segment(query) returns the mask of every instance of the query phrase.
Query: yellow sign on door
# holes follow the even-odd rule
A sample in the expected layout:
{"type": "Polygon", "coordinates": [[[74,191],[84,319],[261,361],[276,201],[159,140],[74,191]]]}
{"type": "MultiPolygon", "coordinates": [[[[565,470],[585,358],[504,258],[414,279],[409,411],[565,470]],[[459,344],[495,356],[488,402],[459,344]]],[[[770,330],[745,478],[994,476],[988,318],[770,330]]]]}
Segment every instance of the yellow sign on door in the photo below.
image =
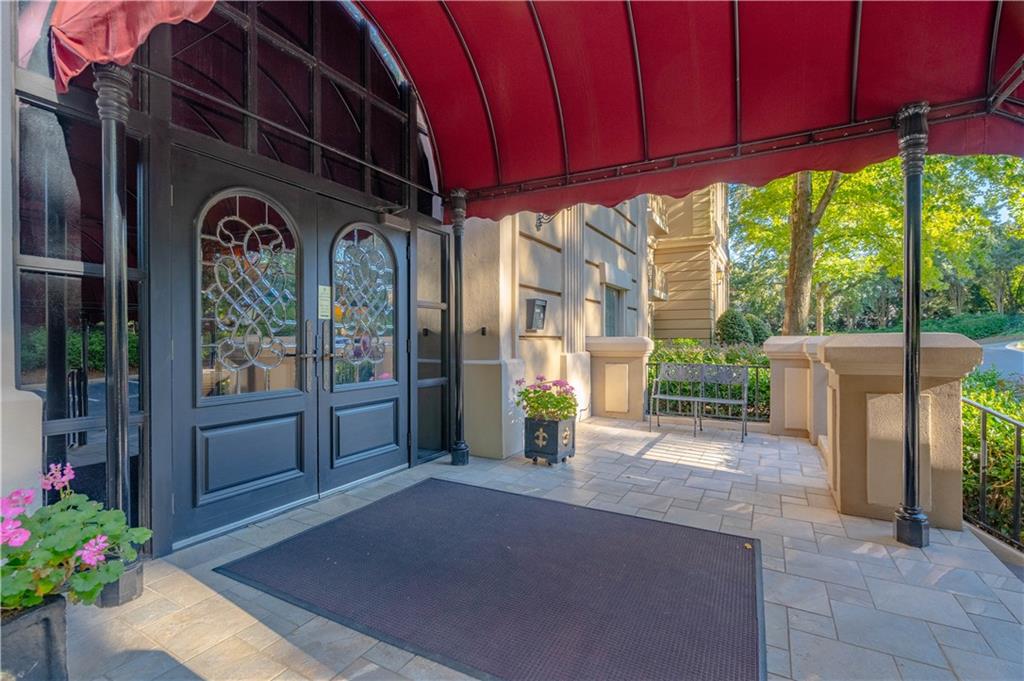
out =
{"type": "Polygon", "coordinates": [[[318,319],[327,320],[331,318],[331,286],[320,285],[318,288],[318,319]]]}

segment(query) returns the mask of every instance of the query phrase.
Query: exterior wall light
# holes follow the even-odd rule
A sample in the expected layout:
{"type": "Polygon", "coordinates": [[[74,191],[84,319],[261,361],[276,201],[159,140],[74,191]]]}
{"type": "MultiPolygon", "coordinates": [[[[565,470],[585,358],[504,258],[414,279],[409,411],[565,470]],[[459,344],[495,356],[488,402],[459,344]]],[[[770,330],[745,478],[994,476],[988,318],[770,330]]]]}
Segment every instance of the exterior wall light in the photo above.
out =
{"type": "Polygon", "coordinates": [[[530,298],[526,300],[527,308],[527,319],[526,327],[527,331],[538,331],[545,328],[547,300],[538,298],[530,298]]]}

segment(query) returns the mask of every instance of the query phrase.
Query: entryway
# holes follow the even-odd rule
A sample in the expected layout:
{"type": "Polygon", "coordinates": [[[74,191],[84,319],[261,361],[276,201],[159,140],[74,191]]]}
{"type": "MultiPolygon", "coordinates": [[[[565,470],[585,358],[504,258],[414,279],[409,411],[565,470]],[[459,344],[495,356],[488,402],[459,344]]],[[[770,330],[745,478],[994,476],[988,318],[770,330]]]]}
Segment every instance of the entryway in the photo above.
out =
{"type": "Polygon", "coordinates": [[[174,539],[175,545],[409,464],[408,233],[378,224],[374,212],[192,152],[175,149],[173,163],[173,241],[165,255],[172,258],[176,285],[170,297],[173,375],[173,487],[174,539]]]}

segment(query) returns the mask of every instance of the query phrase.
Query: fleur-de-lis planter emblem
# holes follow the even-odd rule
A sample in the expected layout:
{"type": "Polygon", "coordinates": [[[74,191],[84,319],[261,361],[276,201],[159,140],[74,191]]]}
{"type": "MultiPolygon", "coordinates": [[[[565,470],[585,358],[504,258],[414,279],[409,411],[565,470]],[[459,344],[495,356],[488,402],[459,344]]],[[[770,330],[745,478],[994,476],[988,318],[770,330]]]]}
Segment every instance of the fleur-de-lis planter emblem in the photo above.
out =
{"type": "Polygon", "coordinates": [[[534,436],[534,441],[538,447],[545,447],[547,444],[549,438],[543,427],[540,427],[536,432],[534,436]]]}

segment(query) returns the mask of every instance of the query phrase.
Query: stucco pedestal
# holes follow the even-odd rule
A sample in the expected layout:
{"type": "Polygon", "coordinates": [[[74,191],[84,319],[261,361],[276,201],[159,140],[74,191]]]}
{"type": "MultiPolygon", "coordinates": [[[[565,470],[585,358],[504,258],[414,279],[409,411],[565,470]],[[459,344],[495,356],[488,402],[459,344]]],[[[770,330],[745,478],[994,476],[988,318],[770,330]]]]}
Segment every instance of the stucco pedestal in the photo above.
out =
{"type": "MultiPolygon", "coordinates": [[[[859,334],[834,336],[818,347],[818,356],[828,371],[829,415],[830,481],[837,507],[841,513],[889,520],[901,499],[903,423],[902,388],[903,351],[901,334],[859,334]]],[[[962,460],[961,379],[982,360],[981,346],[959,334],[922,333],[920,446],[921,462],[919,485],[921,502],[934,527],[959,530],[962,524],[962,460]]]]}
{"type": "Polygon", "coordinates": [[[646,387],[646,363],[655,346],[648,337],[587,337],[586,348],[590,355],[591,381],[591,412],[594,416],[615,418],[644,421],[644,395],[646,387]]]}
{"type": "Polygon", "coordinates": [[[466,394],[472,397],[465,403],[465,420],[466,438],[473,456],[500,459],[519,454],[523,451],[523,421],[521,410],[514,405],[515,381],[525,377],[525,363],[519,359],[483,360],[467,361],[464,366],[464,377],[466,394]]]}
{"type": "Polygon", "coordinates": [[[803,343],[802,348],[808,364],[807,397],[807,410],[806,417],[808,437],[811,443],[823,448],[827,440],[827,369],[822,362],[818,354],[820,347],[829,340],[829,336],[813,336],[807,338],[803,343]]]}
{"type": "Polygon", "coordinates": [[[810,370],[809,363],[804,350],[804,343],[811,337],[805,336],[774,336],[765,341],[763,348],[770,361],[770,382],[771,386],[769,432],[773,434],[805,438],[809,437],[808,420],[808,389],[810,370]]]}

